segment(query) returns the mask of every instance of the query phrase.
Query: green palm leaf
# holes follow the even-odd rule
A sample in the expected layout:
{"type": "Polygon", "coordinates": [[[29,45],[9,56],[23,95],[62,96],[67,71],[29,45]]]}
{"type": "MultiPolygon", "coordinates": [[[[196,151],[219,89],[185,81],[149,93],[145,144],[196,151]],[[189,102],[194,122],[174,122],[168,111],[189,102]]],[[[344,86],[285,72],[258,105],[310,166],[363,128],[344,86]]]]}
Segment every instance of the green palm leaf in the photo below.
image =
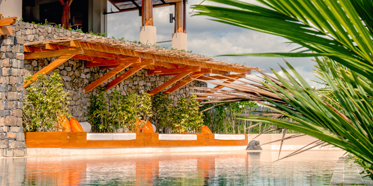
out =
{"type": "Polygon", "coordinates": [[[356,1],[345,0],[337,1],[330,0],[324,1],[311,0],[293,1],[281,1],[281,4],[274,0],[260,1],[264,6],[260,6],[236,0],[209,0],[212,2],[219,3],[225,7],[206,5],[194,5],[195,15],[201,15],[211,17],[215,21],[279,36],[289,39],[292,42],[300,45],[315,54],[301,52],[286,54],[273,53],[263,54],[238,54],[242,56],[247,55],[279,57],[305,57],[321,55],[327,56],[360,74],[368,78],[373,77],[373,45],[371,27],[373,17],[368,7],[373,7],[373,2],[360,0],[356,1]]]}

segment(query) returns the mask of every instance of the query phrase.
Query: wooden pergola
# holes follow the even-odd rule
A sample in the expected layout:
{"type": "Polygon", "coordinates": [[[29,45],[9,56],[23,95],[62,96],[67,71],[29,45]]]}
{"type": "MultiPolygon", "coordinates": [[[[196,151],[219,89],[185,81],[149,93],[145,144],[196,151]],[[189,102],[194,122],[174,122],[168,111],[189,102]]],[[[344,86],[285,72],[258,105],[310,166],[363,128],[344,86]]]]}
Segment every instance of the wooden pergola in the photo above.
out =
{"type": "MultiPolygon", "coordinates": [[[[37,75],[43,73],[47,74],[70,59],[79,59],[85,61],[85,67],[93,67],[108,68],[113,69],[85,87],[85,92],[87,93],[129,67],[131,68],[113,80],[106,83],[105,87],[107,91],[142,69],[148,69],[148,75],[173,76],[171,79],[152,90],[148,93],[152,96],[159,92],[164,91],[165,94],[170,94],[198,78],[206,80],[209,76],[204,74],[218,74],[229,75],[229,78],[237,79],[246,74],[250,74],[252,70],[259,71],[263,69],[245,66],[241,64],[234,64],[216,61],[209,57],[173,50],[121,41],[106,38],[84,39],[60,38],[62,39],[55,39],[26,43],[24,47],[25,55],[25,59],[33,59],[53,57],[58,57],[57,59],[33,75],[33,80],[24,83],[25,88],[36,79],[37,75]],[[174,83],[175,85],[165,91],[165,89],[174,83]]],[[[227,79],[226,83],[232,82],[232,79],[227,79]]]]}

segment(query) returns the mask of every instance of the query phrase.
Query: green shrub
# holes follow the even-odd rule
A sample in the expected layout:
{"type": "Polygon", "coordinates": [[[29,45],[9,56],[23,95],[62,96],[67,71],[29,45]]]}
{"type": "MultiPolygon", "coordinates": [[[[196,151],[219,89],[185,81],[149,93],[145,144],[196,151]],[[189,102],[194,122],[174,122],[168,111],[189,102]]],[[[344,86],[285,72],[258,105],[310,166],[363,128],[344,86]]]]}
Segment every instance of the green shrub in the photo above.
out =
{"type": "Polygon", "coordinates": [[[123,129],[124,133],[128,128],[131,132],[135,131],[135,124],[137,119],[142,120],[138,125],[142,127],[151,116],[152,118],[152,108],[151,99],[149,94],[145,93],[141,95],[134,93],[129,93],[128,96],[124,96],[120,95],[120,92],[115,90],[109,97],[108,101],[107,96],[105,89],[101,87],[97,89],[98,95],[96,96],[91,96],[91,104],[88,109],[89,109],[88,118],[89,116],[89,121],[92,125],[92,131],[97,132],[116,132],[119,128],[123,129]]]}
{"type": "Polygon", "coordinates": [[[187,131],[190,132],[200,132],[201,129],[203,125],[203,114],[199,112],[199,103],[196,99],[195,101],[196,95],[191,95],[188,99],[181,97],[178,101],[177,105],[173,110],[175,111],[172,113],[173,121],[172,125],[173,127],[173,131],[176,132],[182,133],[187,131]]]}
{"type": "MultiPolygon", "coordinates": [[[[37,80],[29,85],[26,89],[27,94],[23,102],[23,120],[24,130],[29,132],[42,131],[57,131],[56,124],[58,121],[58,115],[62,115],[70,117],[69,110],[67,106],[69,104],[68,99],[68,93],[64,91],[61,75],[54,73],[48,78],[45,74],[41,74],[37,75],[37,80]]],[[[25,78],[25,81],[31,81],[32,77],[31,75],[25,78]]]]}
{"type": "Polygon", "coordinates": [[[152,98],[153,111],[155,119],[155,125],[158,132],[161,128],[163,132],[163,129],[172,127],[173,117],[172,119],[172,114],[174,106],[172,104],[171,100],[170,100],[168,95],[164,95],[163,93],[159,93],[155,95],[152,98]]]}
{"type": "Polygon", "coordinates": [[[108,126],[109,113],[108,108],[108,101],[106,93],[105,88],[101,87],[97,87],[97,96],[93,95],[90,100],[90,105],[88,108],[89,112],[88,113],[88,120],[92,126],[92,131],[95,132],[103,132],[108,131],[109,133],[108,126]]]}

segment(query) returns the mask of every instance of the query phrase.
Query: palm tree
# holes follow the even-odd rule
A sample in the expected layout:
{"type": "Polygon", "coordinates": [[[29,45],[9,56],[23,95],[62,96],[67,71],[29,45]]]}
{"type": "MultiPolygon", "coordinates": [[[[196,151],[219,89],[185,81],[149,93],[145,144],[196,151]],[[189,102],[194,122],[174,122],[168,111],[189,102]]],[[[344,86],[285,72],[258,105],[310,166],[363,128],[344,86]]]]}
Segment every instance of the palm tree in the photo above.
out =
{"type": "MultiPolygon", "coordinates": [[[[288,64],[294,76],[290,74],[286,69],[281,67],[287,78],[282,77],[274,71],[275,77],[263,74],[266,82],[258,83],[251,79],[251,83],[243,81],[239,84],[224,85],[242,92],[235,92],[237,100],[250,100],[246,94],[258,94],[268,102],[267,106],[293,120],[284,120],[260,117],[251,117],[250,120],[268,123],[300,132],[313,136],[324,142],[334,145],[355,155],[362,160],[361,164],[373,178],[373,93],[373,39],[373,16],[371,12],[373,5],[373,0],[313,0],[291,1],[257,0],[261,6],[236,0],[209,0],[222,5],[197,5],[193,7],[196,11],[195,15],[202,15],[212,17],[216,21],[283,37],[301,46],[288,53],[270,53],[232,54],[228,56],[263,56],[286,57],[316,57],[316,73],[324,85],[323,89],[315,90],[288,64]],[[244,91],[243,83],[250,92],[244,91]],[[276,95],[268,97],[268,93],[272,93],[276,95]],[[260,91],[251,90],[255,88],[260,91]]],[[[210,99],[220,100],[218,96],[210,99]]],[[[317,142],[316,145],[323,144],[317,142]]]]}

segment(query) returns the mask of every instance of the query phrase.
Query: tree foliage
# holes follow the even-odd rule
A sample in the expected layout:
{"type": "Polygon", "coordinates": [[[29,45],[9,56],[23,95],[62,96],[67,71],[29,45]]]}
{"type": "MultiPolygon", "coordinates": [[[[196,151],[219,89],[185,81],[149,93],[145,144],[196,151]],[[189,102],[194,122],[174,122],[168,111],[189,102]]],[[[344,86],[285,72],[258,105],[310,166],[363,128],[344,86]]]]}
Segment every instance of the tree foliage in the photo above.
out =
{"type": "Polygon", "coordinates": [[[160,128],[162,130],[163,130],[167,128],[172,128],[173,118],[172,116],[174,111],[173,109],[174,107],[168,95],[166,95],[161,92],[152,97],[153,113],[154,113],[155,125],[158,132],[160,128]]]}
{"type": "Polygon", "coordinates": [[[121,95],[119,91],[113,91],[113,93],[109,95],[109,99],[107,98],[107,94],[104,88],[97,88],[97,95],[93,95],[91,98],[91,104],[88,109],[89,109],[89,120],[92,125],[92,131],[97,132],[116,132],[119,128],[124,132],[127,130],[134,131],[136,127],[142,127],[146,122],[153,114],[151,110],[152,106],[151,99],[149,94],[145,93],[141,95],[134,93],[130,93],[126,96],[121,95]],[[137,120],[141,120],[142,121],[137,123],[137,120]]]}
{"type": "MultiPolygon", "coordinates": [[[[23,101],[23,113],[24,117],[23,120],[24,130],[29,132],[42,131],[57,131],[56,124],[58,121],[58,116],[62,115],[70,117],[69,110],[67,106],[69,103],[68,98],[68,93],[64,91],[62,78],[59,74],[54,73],[48,77],[44,74],[37,75],[37,79],[26,88],[27,93],[25,98],[23,101]]],[[[32,75],[25,77],[25,81],[29,81],[32,79],[32,75]]]]}
{"type": "Polygon", "coordinates": [[[203,114],[199,112],[199,104],[197,100],[195,99],[197,95],[192,95],[187,99],[183,97],[182,97],[178,100],[177,105],[173,110],[174,110],[173,119],[173,131],[181,133],[186,132],[200,132],[201,129],[203,125],[203,120],[202,116],[203,114]]]}
{"type": "Polygon", "coordinates": [[[241,131],[246,134],[245,130],[247,123],[243,121],[236,119],[238,113],[242,113],[247,111],[250,112],[252,108],[257,107],[256,103],[249,101],[240,101],[238,102],[229,103],[223,104],[217,103],[204,105],[201,110],[208,109],[210,110],[203,112],[203,119],[205,124],[211,129],[213,133],[224,133],[226,134],[231,133],[235,134],[236,133],[241,133],[241,131]],[[214,107],[211,109],[208,108],[214,107]]]}

